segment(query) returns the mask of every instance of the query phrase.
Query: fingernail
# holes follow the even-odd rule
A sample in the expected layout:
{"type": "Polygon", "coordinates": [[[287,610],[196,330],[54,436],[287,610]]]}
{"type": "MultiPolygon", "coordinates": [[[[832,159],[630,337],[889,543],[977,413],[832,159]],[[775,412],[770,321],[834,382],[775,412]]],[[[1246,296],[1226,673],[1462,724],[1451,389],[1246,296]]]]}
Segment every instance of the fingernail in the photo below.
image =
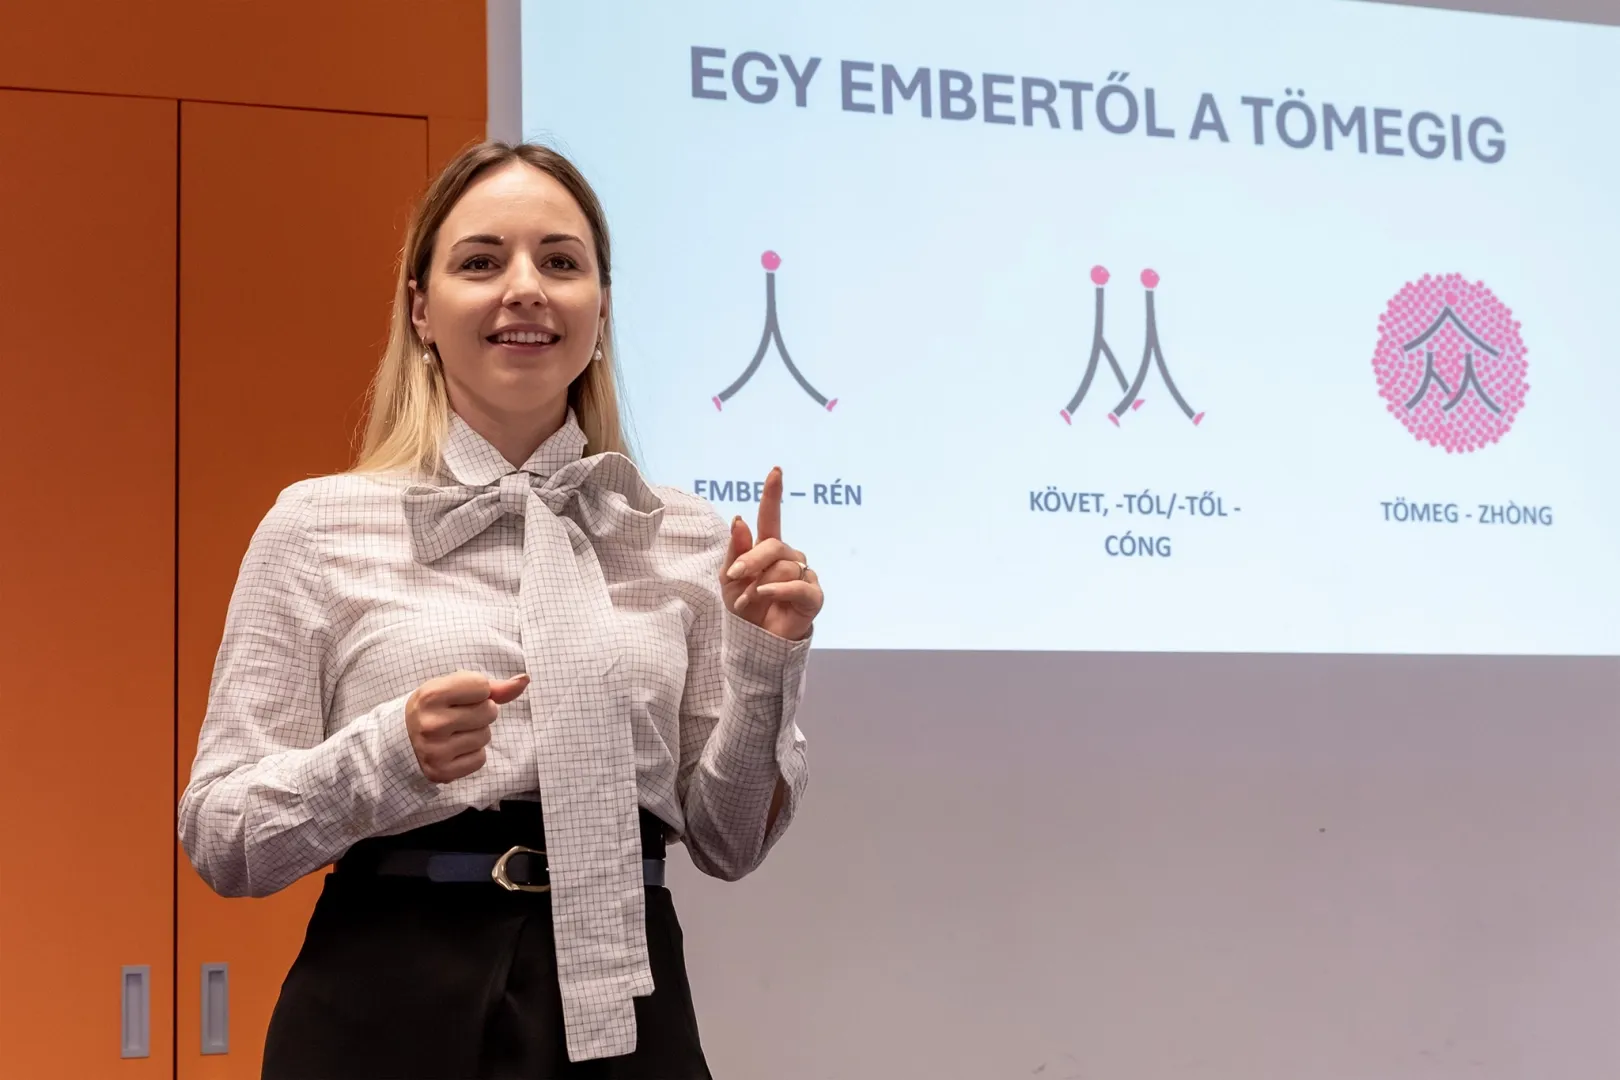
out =
{"type": "Polygon", "coordinates": [[[739,562],[737,562],[727,569],[727,576],[728,580],[735,580],[743,576],[746,569],[744,565],[739,562]]]}
{"type": "Polygon", "coordinates": [[[734,518],[732,523],[733,527],[739,524],[743,524],[743,518],[739,515],[733,517],[734,518]]]}

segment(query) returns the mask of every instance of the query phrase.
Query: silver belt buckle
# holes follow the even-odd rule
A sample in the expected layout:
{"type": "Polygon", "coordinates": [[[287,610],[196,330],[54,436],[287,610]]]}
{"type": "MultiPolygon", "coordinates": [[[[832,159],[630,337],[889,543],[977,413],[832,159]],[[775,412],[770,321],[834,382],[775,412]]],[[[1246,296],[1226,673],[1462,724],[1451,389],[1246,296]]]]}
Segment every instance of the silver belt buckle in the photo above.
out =
{"type": "Polygon", "coordinates": [[[506,890],[540,893],[551,891],[549,883],[543,885],[521,884],[512,881],[507,873],[507,863],[512,856],[521,853],[533,855],[545,856],[545,851],[519,846],[514,846],[501,855],[492,869],[491,876],[494,881],[506,890]]]}

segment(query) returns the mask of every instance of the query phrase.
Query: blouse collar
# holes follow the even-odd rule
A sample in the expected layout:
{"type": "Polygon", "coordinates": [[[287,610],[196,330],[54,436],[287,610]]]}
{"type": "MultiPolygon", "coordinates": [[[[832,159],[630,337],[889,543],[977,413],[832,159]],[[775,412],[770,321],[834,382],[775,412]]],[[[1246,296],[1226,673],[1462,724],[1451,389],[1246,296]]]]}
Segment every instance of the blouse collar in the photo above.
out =
{"type": "Polygon", "coordinates": [[[580,460],[588,439],[579,424],[573,409],[569,408],[563,425],[540,445],[521,467],[514,469],[495,447],[482,437],[456,413],[451,412],[449,429],[442,455],[444,471],[459,484],[470,486],[487,486],[514,472],[526,472],[542,478],[548,477],[570,463],[580,460]]]}

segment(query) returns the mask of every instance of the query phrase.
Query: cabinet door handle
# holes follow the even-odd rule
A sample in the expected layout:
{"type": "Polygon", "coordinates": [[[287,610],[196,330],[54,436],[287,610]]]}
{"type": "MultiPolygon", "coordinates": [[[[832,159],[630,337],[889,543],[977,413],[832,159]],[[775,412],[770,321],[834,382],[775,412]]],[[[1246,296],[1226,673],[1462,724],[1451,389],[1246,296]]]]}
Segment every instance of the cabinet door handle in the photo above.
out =
{"type": "Polygon", "coordinates": [[[127,965],[122,968],[121,979],[122,998],[121,1003],[121,1058],[144,1058],[150,1056],[150,965],[127,965]]]}
{"type": "Polygon", "coordinates": [[[201,973],[201,1053],[205,1055],[227,1054],[229,1045],[229,1004],[228,964],[224,963],[202,964],[201,973]]]}

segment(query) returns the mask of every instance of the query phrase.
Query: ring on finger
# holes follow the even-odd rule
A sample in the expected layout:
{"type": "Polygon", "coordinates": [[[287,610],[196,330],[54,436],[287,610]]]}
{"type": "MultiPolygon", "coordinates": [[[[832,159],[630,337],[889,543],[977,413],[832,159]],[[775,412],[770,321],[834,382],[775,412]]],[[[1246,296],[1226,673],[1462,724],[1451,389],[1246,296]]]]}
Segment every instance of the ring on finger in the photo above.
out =
{"type": "Polygon", "coordinates": [[[809,568],[806,562],[802,561],[798,562],[799,570],[799,575],[798,580],[807,580],[809,572],[809,568]]]}

